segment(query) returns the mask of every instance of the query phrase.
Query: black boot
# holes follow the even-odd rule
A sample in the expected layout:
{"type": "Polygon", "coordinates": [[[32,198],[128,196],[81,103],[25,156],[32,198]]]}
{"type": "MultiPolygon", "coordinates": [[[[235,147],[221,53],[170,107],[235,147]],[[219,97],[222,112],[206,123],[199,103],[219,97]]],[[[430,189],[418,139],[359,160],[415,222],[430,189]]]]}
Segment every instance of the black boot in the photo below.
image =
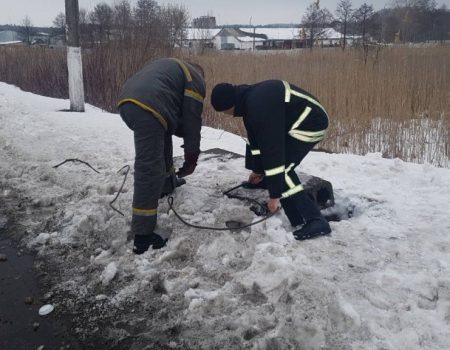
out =
{"type": "Polygon", "coordinates": [[[178,178],[174,172],[172,172],[166,177],[160,198],[162,198],[167,195],[171,194],[174,190],[174,189],[183,185],[186,184],[186,180],[182,178],[178,178]]]}
{"type": "Polygon", "coordinates": [[[159,249],[165,246],[167,241],[167,239],[163,239],[162,237],[155,233],[153,233],[149,235],[136,235],[134,239],[134,243],[133,252],[138,255],[145,253],[149,248],[151,245],[153,249],[159,249]]]}
{"type": "Polygon", "coordinates": [[[297,194],[289,198],[294,201],[294,202],[305,222],[302,228],[293,232],[294,236],[297,240],[303,240],[317,237],[331,233],[331,229],[330,226],[326,220],[322,215],[320,211],[312,200],[305,191],[302,191],[297,194]]]}
{"type": "Polygon", "coordinates": [[[318,217],[320,218],[315,218],[311,219],[300,229],[293,232],[295,239],[300,240],[304,240],[314,238],[325,235],[331,233],[331,229],[329,223],[322,217],[318,217]]]}
{"type": "Polygon", "coordinates": [[[153,239],[152,248],[155,249],[159,249],[163,248],[166,244],[168,240],[163,238],[159,235],[155,233],[152,233],[152,241],[153,239]]]}

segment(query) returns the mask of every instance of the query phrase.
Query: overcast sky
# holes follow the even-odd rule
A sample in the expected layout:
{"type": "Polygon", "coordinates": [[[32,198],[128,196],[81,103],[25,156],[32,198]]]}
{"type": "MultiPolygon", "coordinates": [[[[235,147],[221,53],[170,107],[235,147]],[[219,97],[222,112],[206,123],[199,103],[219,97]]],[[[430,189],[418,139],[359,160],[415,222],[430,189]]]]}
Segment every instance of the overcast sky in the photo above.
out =
{"type": "MultiPolygon", "coordinates": [[[[219,25],[236,23],[243,24],[249,24],[251,18],[251,24],[286,23],[299,23],[305,11],[311,0],[223,0],[158,0],[158,4],[181,4],[187,8],[192,18],[207,14],[215,16],[219,25]]],[[[0,0],[0,24],[20,24],[27,15],[34,26],[51,26],[54,19],[59,12],[64,12],[64,0],[0,0]]],[[[352,0],[355,8],[366,2],[372,5],[376,11],[382,8],[392,0],[352,0]]],[[[104,2],[112,5],[120,0],[79,0],[79,6],[88,10],[93,9],[97,3],[104,2]]],[[[327,8],[334,13],[336,8],[337,0],[321,0],[321,6],[327,8]]],[[[450,9],[450,0],[437,0],[438,5],[444,4],[450,9]]],[[[131,5],[135,4],[138,0],[130,0],[131,5]]]]}

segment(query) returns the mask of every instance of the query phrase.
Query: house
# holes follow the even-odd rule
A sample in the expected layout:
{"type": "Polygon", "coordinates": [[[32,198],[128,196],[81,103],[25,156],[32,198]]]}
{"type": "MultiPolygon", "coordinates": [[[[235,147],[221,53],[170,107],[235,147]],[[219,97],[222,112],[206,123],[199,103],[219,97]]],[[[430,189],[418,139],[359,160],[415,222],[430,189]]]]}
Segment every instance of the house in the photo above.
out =
{"type": "Polygon", "coordinates": [[[184,44],[185,48],[186,47],[193,49],[215,48],[214,42],[214,38],[217,33],[219,33],[220,29],[213,28],[213,29],[204,28],[200,28],[194,27],[196,28],[187,28],[186,37],[184,44]]]}
{"type": "Polygon", "coordinates": [[[213,37],[216,49],[225,50],[252,50],[257,48],[263,45],[264,41],[267,40],[267,36],[263,34],[255,33],[257,32],[246,31],[239,28],[229,27],[224,27],[213,37]]]}
{"type": "Polygon", "coordinates": [[[49,40],[50,36],[48,33],[42,32],[38,32],[31,35],[31,45],[40,45],[40,46],[49,44],[49,40]]]}
{"type": "MultiPolygon", "coordinates": [[[[342,46],[343,42],[343,34],[337,31],[333,28],[322,28],[315,36],[314,41],[314,46],[323,47],[335,47],[342,46]]],[[[346,34],[346,42],[349,47],[359,41],[361,37],[356,35],[352,35],[346,34]]],[[[302,36],[308,40],[309,36],[309,32],[306,30],[302,32],[302,36]]]]}
{"type": "Polygon", "coordinates": [[[216,48],[221,49],[260,50],[278,50],[302,48],[307,46],[307,42],[300,36],[301,29],[297,27],[255,27],[253,28],[223,28],[216,36],[215,40],[216,44],[216,48]]]}
{"type": "Polygon", "coordinates": [[[267,50],[280,49],[290,49],[306,47],[305,46],[304,40],[301,39],[300,34],[300,28],[292,27],[287,27],[267,28],[256,28],[255,31],[258,34],[266,35],[267,39],[259,49],[267,50]]]}
{"type": "MultiPolygon", "coordinates": [[[[259,27],[247,28],[225,27],[221,29],[188,28],[186,46],[190,48],[214,48],[220,50],[280,50],[304,48],[309,47],[309,30],[305,28],[293,27],[259,27]]],[[[314,46],[323,47],[335,47],[342,45],[343,35],[332,28],[322,28],[314,37],[314,46]]],[[[351,45],[360,38],[357,36],[347,35],[347,44],[351,45]]]]}

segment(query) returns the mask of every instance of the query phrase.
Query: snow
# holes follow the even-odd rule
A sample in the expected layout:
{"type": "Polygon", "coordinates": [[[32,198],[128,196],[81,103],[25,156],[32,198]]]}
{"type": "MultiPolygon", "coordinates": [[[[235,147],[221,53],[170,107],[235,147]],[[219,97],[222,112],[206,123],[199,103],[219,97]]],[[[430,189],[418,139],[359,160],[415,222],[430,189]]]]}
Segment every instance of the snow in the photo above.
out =
{"type": "Polygon", "coordinates": [[[100,277],[101,281],[104,286],[109,285],[112,279],[116,276],[117,272],[117,266],[115,262],[110,262],[106,267],[102,273],[100,277]]]}
{"type": "Polygon", "coordinates": [[[7,45],[20,44],[23,42],[19,40],[17,41],[10,41],[0,42],[0,45],[7,45]]]}
{"type": "Polygon", "coordinates": [[[212,39],[220,32],[221,28],[213,28],[209,29],[203,28],[187,28],[186,38],[189,40],[210,40],[212,39]]]}
{"type": "Polygon", "coordinates": [[[343,38],[343,34],[342,34],[334,29],[335,28],[325,28],[319,32],[318,35],[320,38],[327,39],[341,39],[343,38]]]}
{"type": "MultiPolygon", "coordinates": [[[[0,170],[3,199],[19,193],[27,208],[21,222],[28,228],[23,241],[60,268],[54,279],[61,309],[92,303],[89,320],[95,317],[94,310],[106,310],[117,318],[105,332],[118,339],[135,330],[130,349],[167,347],[185,349],[448,349],[450,341],[450,216],[448,212],[450,193],[450,169],[383,158],[379,152],[362,156],[312,152],[302,163],[301,171],[329,180],[333,184],[338,205],[350,204],[355,207],[352,219],[332,223],[332,236],[301,242],[294,240],[287,219],[282,212],[251,229],[236,232],[203,230],[186,227],[167,211],[167,201],[160,200],[159,231],[170,238],[167,247],[138,256],[131,254],[132,243],[128,238],[132,192],[132,175],[127,180],[123,192],[115,204],[127,215],[123,218],[108,207],[124,177],[116,172],[123,166],[133,164],[133,135],[118,116],[86,104],[86,113],[64,112],[70,101],[37,96],[0,82],[0,170]],[[68,158],[76,158],[89,162],[100,174],[81,164],[68,163],[58,168],[52,167],[68,158]],[[120,330],[120,322],[130,326],[120,330]]],[[[221,193],[247,177],[243,159],[202,153],[196,172],[174,194],[174,207],[187,221],[221,227],[227,219],[257,220],[245,203],[224,197],[221,193]]],[[[219,147],[243,155],[245,142],[238,136],[205,127],[202,131],[202,151],[219,147]]],[[[181,140],[174,138],[174,155],[182,156],[181,140]]]]}
{"type": "MultiPolygon", "coordinates": [[[[299,38],[299,34],[301,30],[300,28],[291,28],[293,27],[285,28],[281,27],[277,28],[263,28],[259,27],[255,29],[255,34],[265,34],[269,40],[291,40],[299,38]]],[[[242,30],[250,33],[254,33],[252,28],[239,28],[242,30]]]]}

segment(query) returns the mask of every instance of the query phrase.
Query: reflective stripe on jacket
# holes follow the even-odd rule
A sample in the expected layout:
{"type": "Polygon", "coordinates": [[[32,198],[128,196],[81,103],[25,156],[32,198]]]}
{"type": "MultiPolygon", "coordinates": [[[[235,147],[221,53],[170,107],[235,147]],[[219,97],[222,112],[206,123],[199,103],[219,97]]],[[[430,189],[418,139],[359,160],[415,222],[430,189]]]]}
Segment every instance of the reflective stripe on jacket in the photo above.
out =
{"type": "Polygon", "coordinates": [[[286,185],[287,160],[292,158],[286,146],[288,138],[293,138],[302,142],[315,143],[323,139],[328,125],[328,117],[324,108],[316,98],[304,90],[284,81],[276,80],[269,80],[237,90],[242,92],[237,97],[235,115],[243,117],[246,128],[251,153],[264,171],[271,198],[280,198],[286,185]]]}
{"type": "Polygon", "coordinates": [[[149,63],[127,80],[123,86],[119,97],[118,106],[127,102],[131,102],[152,113],[169,133],[183,137],[185,152],[198,152],[200,146],[201,116],[203,108],[203,101],[205,94],[205,84],[204,80],[194,67],[188,63],[177,59],[169,58],[164,58],[149,63]]]}

